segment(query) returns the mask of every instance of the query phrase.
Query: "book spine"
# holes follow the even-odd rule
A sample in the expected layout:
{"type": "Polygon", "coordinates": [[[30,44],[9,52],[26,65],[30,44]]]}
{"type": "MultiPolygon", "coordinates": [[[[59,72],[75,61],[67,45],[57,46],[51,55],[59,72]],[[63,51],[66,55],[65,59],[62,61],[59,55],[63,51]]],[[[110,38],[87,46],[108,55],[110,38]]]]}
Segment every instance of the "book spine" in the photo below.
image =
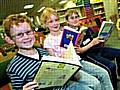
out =
{"type": "Polygon", "coordinates": [[[77,36],[75,43],[75,46],[80,45],[81,40],[80,39],[80,32],[77,36]]]}

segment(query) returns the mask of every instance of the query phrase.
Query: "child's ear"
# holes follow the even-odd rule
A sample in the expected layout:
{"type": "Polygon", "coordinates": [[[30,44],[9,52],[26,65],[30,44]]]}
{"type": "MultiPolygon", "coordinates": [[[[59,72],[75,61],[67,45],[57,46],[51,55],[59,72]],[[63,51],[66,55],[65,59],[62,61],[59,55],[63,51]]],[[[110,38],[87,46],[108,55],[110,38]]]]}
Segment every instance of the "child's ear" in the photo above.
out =
{"type": "Polygon", "coordinates": [[[68,23],[70,22],[66,21],[67,24],[70,24],[68,23]]]}
{"type": "Polygon", "coordinates": [[[5,36],[5,40],[8,44],[12,44],[12,45],[16,43],[10,38],[11,37],[5,36]]]}

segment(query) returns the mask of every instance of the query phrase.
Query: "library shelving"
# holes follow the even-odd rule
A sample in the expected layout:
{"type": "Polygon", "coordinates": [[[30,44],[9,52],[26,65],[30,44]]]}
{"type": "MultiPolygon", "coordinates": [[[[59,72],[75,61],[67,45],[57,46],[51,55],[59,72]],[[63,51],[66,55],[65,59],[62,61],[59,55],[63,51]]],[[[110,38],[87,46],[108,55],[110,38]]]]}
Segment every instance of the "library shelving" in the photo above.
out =
{"type": "Polygon", "coordinates": [[[92,3],[93,11],[94,11],[94,15],[101,15],[101,19],[104,20],[106,20],[105,13],[106,15],[104,7],[104,3],[102,2],[94,2],[96,3],[92,3]]]}
{"type": "MultiPolygon", "coordinates": [[[[101,16],[101,20],[104,20],[102,21],[106,20],[106,15],[104,7],[104,2],[101,1],[99,2],[90,3],[91,7],[93,10],[94,16],[99,15],[101,16]]],[[[79,12],[80,18],[81,19],[86,18],[86,14],[85,7],[86,9],[85,5],[79,5],[75,7],[71,7],[75,9],[79,12]]],[[[58,13],[60,17],[60,22],[63,23],[65,22],[65,13],[67,9],[61,9],[56,11],[58,12],[58,13]]],[[[120,6],[120,1],[119,3],[119,7],[120,6]]],[[[120,11],[120,8],[120,7],[119,8],[119,10],[120,11]]],[[[120,12],[119,12],[119,15],[120,13],[120,12]]]]}
{"type": "MultiPolygon", "coordinates": [[[[68,8],[69,9],[76,9],[77,10],[79,14],[81,19],[84,18],[85,18],[85,9],[84,5],[79,5],[74,7],[68,8]]],[[[65,14],[67,10],[67,9],[63,9],[59,9],[61,10],[57,10],[58,14],[60,17],[60,23],[64,23],[66,21],[65,18],[65,14]]]]}

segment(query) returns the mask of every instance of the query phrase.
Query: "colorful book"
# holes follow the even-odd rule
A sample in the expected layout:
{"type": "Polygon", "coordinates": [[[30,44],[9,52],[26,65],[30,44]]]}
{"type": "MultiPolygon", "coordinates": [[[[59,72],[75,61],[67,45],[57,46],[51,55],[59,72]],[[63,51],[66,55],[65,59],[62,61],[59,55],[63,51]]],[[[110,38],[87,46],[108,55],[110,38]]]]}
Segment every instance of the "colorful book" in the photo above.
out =
{"type": "Polygon", "coordinates": [[[111,34],[112,31],[114,26],[114,23],[110,21],[111,22],[105,21],[103,21],[99,31],[98,36],[99,37],[102,39],[107,40],[111,34]]]}
{"type": "Polygon", "coordinates": [[[68,82],[70,78],[78,72],[81,67],[81,65],[79,61],[80,60],[75,60],[65,59],[57,57],[51,56],[43,56],[41,60],[41,64],[39,69],[35,77],[35,79],[38,83],[39,84],[39,88],[37,89],[41,89],[55,87],[61,87],[65,86],[67,82],[68,82]]]}
{"type": "Polygon", "coordinates": [[[64,26],[63,33],[60,46],[66,48],[67,48],[71,40],[73,44],[73,46],[80,45],[81,45],[82,41],[82,40],[84,36],[83,33],[82,35],[80,31],[82,30],[78,31],[70,27],[66,26],[64,26]]]}

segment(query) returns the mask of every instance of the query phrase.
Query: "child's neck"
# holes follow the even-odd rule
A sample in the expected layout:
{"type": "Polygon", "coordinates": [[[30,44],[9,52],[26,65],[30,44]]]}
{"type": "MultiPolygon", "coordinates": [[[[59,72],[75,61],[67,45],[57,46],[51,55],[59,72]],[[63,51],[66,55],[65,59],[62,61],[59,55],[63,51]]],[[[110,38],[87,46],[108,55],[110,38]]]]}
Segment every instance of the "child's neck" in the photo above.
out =
{"type": "Polygon", "coordinates": [[[58,31],[55,32],[55,31],[50,32],[50,33],[52,36],[56,36],[60,35],[60,30],[58,31]]]}
{"type": "Polygon", "coordinates": [[[32,48],[30,49],[19,49],[19,52],[23,53],[27,55],[33,55],[37,53],[36,49],[32,48]]]}
{"type": "Polygon", "coordinates": [[[78,29],[78,27],[77,26],[73,26],[69,25],[70,27],[74,29],[78,29]]]}

